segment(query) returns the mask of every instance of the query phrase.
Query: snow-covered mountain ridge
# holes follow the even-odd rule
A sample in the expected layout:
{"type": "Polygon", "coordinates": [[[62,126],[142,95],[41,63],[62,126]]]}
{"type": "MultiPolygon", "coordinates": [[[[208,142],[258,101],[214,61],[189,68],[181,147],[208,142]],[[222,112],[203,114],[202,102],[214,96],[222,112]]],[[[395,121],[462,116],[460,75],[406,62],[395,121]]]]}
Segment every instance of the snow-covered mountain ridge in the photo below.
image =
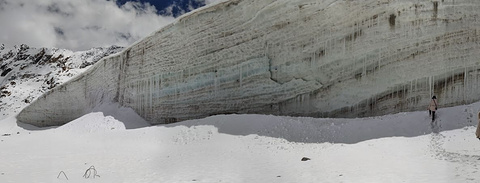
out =
{"type": "Polygon", "coordinates": [[[247,113],[323,117],[357,117],[378,115],[402,111],[425,110],[431,96],[436,95],[441,106],[450,106],[474,102],[480,100],[479,79],[480,52],[476,51],[480,42],[479,2],[470,0],[421,1],[409,0],[326,1],[304,0],[231,0],[181,16],[175,23],[165,27],[115,56],[102,60],[83,75],[54,90],[30,105],[18,116],[21,121],[39,126],[60,125],[85,114],[98,104],[114,101],[131,108],[152,124],[167,123],[225,113],[247,113]],[[53,110],[44,106],[54,106],[53,110]]]}
{"type": "Polygon", "coordinates": [[[10,49],[6,48],[2,44],[0,47],[0,102],[0,120],[7,116],[5,115],[17,113],[40,95],[65,82],[71,78],[83,72],[100,59],[104,57],[122,51],[122,47],[115,46],[100,48],[95,48],[85,51],[74,52],[66,49],[50,48],[33,48],[23,44],[10,49]]]}

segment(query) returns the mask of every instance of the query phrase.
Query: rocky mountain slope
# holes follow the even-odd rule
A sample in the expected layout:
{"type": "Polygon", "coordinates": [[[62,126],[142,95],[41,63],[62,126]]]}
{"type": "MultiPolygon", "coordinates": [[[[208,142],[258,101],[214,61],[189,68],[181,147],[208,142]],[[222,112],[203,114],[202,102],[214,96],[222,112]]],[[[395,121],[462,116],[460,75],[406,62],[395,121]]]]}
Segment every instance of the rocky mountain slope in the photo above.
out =
{"type": "Polygon", "coordinates": [[[27,45],[16,46],[10,50],[1,44],[0,49],[0,119],[3,119],[7,114],[18,113],[20,109],[26,106],[42,94],[63,83],[73,77],[81,73],[90,67],[99,60],[106,56],[116,53],[124,48],[115,46],[100,48],[94,48],[86,51],[74,52],[69,50],[53,48],[32,48],[27,45]]]}
{"type": "Polygon", "coordinates": [[[414,0],[368,0],[364,1],[332,0],[323,1],[309,0],[231,0],[226,2],[190,13],[126,49],[122,53],[101,61],[81,76],[53,90],[28,107],[18,116],[21,121],[39,126],[46,126],[63,124],[85,114],[98,104],[114,101],[131,108],[151,123],[167,123],[225,113],[251,113],[322,117],[356,117],[380,115],[402,111],[425,110],[432,95],[437,95],[440,106],[451,106],[480,100],[479,46],[480,42],[480,2],[471,0],[418,1],[414,0]]]}

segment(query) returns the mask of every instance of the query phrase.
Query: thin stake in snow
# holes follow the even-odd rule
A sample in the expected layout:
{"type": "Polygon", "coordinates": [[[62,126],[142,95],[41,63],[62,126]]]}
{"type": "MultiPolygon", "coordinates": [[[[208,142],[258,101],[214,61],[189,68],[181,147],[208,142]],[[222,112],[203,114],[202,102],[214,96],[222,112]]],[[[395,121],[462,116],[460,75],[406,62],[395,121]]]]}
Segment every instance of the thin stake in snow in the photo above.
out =
{"type": "Polygon", "coordinates": [[[69,180],[67,176],[64,171],[60,171],[57,177],[58,180],[60,176],[62,174],[63,172],[63,174],[67,180],[69,180]]]}
{"type": "Polygon", "coordinates": [[[93,170],[93,178],[98,177],[96,176],[100,177],[101,176],[97,175],[97,172],[94,166],[93,165],[89,168],[88,168],[83,176],[83,177],[87,179],[91,177],[90,176],[92,173],[93,170]]]}

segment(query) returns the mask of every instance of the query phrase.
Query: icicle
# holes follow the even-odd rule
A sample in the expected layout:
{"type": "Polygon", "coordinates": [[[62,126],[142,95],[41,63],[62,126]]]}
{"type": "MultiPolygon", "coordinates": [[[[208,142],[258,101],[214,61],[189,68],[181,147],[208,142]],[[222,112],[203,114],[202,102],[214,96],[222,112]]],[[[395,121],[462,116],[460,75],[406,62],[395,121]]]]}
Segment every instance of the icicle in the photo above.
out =
{"type": "Polygon", "coordinates": [[[177,82],[178,79],[176,75],[176,73],[173,74],[174,76],[173,75],[175,84],[174,93],[174,103],[176,106],[177,102],[177,94],[178,80],[177,82]]]}
{"type": "Polygon", "coordinates": [[[463,95],[463,101],[467,100],[466,99],[466,89],[467,83],[466,82],[468,78],[467,77],[466,67],[465,66],[464,73],[464,80],[463,95]]]}
{"type": "Polygon", "coordinates": [[[268,49],[268,42],[265,42],[265,46],[266,46],[264,54],[265,57],[267,57],[268,49]]]}
{"type": "Polygon", "coordinates": [[[367,75],[366,66],[366,59],[364,56],[363,61],[363,76],[366,76],[367,75]]]}
{"type": "Polygon", "coordinates": [[[314,51],[313,56],[310,67],[311,67],[312,70],[313,68],[314,63],[316,63],[316,51],[314,51]]]}
{"type": "Polygon", "coordinates": [[[478,91],[478,73],[479,75],[478,70],[478,66],[474,66],[475,70],[474,68],[475,72],[475,75],[474,73],[475,79],[475,81],[474,86],[475,84],[474,89],[475,87],[474,91],[478,91]]]}
{"type": "Polygon", "coordinates": [[[435,76],[432,76],[432,82],[431,80],[432,90],[432,95],[436,95],[435,92],[435,76]]]}
{"type": "Polygon", "coordinates": [[[448,70],[449,69],[445,68],[445,73],[444,71],[445,75],[445,81],[443,82],[445,82],[444,86],[444,90],[445,96],[449,96],[446,94],[448,93],[447,90],[447,86],[448,82],[447,84],[448,76],[448,70]]]}
{"type": "Polygon", "coordinates": [[[216,98],[217,95],[218,85],[217,81],[218,83],[218,71],[219,70],[215,69],[214,84],[214,95],[216,98]]]}
{"type": "Polygon", "coordinates": [[[432,76],[428,76],[428,86],[429,92],[428,92],[430,95],[430,99],[432,96],[432,76]]]}
{"type": "Polygon", "coordinates": [[[243,78],[243,74],[242,69],[243,71],[243,67],[240,63],[238,66],[239,67],[239,71],[240,77],[239,76],[240,87],[242,87],[242,86],[243,82],[242,84],[243,80],[242,82],[243,78]]]}

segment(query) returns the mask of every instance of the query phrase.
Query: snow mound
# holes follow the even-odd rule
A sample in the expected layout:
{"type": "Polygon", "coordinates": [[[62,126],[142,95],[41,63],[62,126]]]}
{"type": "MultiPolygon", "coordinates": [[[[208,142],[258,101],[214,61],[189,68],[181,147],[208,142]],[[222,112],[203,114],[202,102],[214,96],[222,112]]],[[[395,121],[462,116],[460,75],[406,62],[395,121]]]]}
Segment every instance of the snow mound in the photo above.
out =
{"type": "Polygon", "coordinates": [[[107,116],[111,116],[120,121],[123,122],[124,125],[126,129],[133,129],[147,127],[151,125],[146,121],[133,110],[133,109],[125,107],[120,106],[118,103],[104,103],[99,105],[93,109],[93,112],[101,112],[105,115],[107,116]]]}
{"type": "Polygon", "coordinates": [[[125,124],[111,116],[106,116],[101,112],[94,112],[85,115],[62,126],[61,126],[55,130],[83,133],[101,133],[105,132],[112,131],[126,130],[125,124]]]}

